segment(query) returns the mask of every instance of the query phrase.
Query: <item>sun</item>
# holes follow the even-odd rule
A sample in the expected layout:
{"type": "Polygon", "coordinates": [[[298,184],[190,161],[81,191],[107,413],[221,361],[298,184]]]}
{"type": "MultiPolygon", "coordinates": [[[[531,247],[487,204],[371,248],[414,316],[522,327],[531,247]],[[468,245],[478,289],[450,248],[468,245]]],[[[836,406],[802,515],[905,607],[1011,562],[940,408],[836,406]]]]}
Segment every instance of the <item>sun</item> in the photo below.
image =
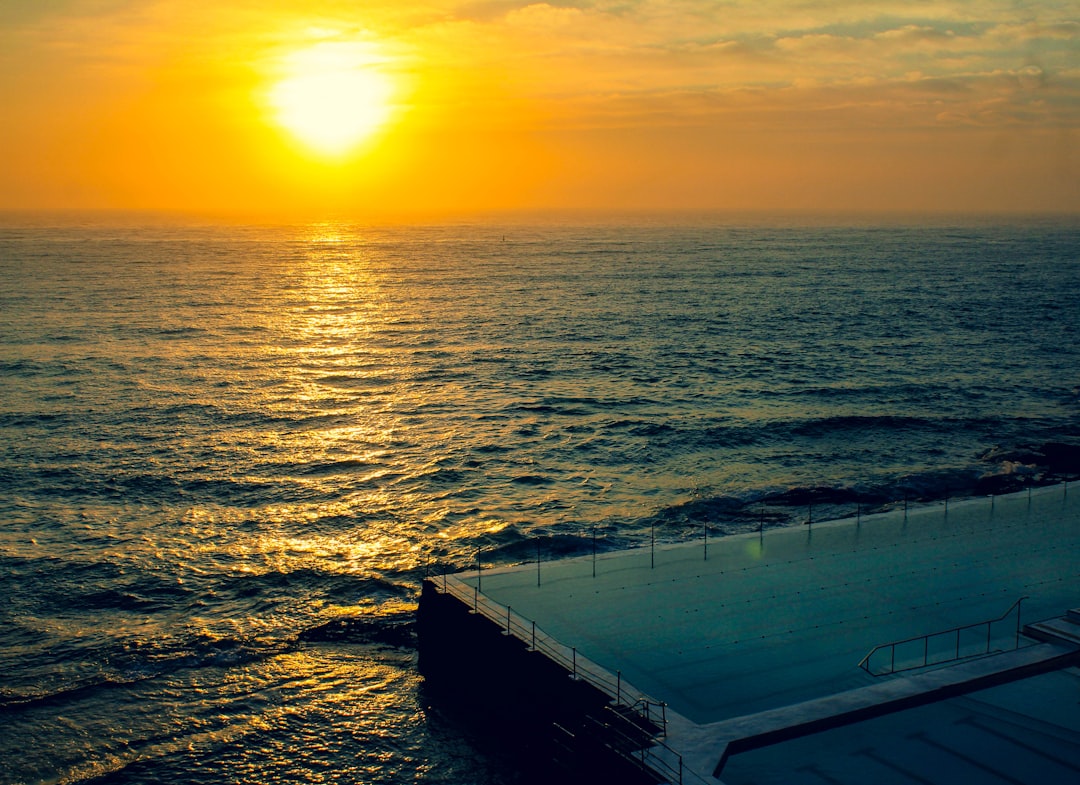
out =
{"type": "Polygon", "coordinates": [[[271,86],[268,98],[275,122],[312,151],[328,157],[338,157],[352,152],[386,124],[394,111],[395,83],[385,71],[386,62],[371,44],[335,41],[320,43],[291,53],[283,61],[282,77],[271,86]]]}

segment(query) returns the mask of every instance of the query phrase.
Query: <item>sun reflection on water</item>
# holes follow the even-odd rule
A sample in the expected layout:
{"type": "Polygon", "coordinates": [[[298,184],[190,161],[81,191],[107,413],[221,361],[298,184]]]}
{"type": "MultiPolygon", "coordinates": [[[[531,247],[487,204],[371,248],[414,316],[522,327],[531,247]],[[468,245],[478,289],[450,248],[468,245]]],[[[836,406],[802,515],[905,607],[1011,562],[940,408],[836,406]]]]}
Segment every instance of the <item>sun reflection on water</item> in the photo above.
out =
{"type": "Polygon", "coordinates": [[[386,488],[400,477],[399,457],[389,449],[403,425],[393,382],[387,382],[395,359],[395,347],[378,333],[389,317],[389,298],[383,287],[382,273],[373,268],[364,236],[349,225],[327,222],[310,226],[299,244],[297,258],[287,276],[293,286],[273,325],[287,353],[277,358],[277,372],[289,380],[291,393],[278,403],[292,418],[312,425],[282,433],[274,447],[275,461],[294,481],[310,487],[317,504],[305,501],[263,507],[259,512],[262,533],[247,540],[244,561],[259,570],[289,571],[308,568],[358,575],[406,572],[418,567],[418,547],[386,511],[408,505],[408,490],[386,488]]]}

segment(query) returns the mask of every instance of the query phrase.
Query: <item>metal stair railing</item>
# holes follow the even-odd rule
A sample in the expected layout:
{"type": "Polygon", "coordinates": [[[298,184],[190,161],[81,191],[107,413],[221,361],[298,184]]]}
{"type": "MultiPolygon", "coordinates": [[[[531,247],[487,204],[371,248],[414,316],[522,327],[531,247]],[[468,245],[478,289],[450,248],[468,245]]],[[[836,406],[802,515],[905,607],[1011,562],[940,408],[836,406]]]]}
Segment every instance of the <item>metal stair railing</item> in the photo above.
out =
{"type": "Polygon", "coordinates": [[[924,668],[984,655],[991,654],[993,636],[993,625],[1001,623],[1015,612],[1016,620],[1012,649],[1018,648],[1021,634],[1021,604],[1028,596],[1022,596],[1015,601],[1001,616],[991,619],[875,646],[857,665],[874,677],[924,668]],[[980,648],[962,647],[961,642],[963,633],[986,627],[985,646],[980,636],[980,648]],[[923,643],[921,661],[917,657],[898,666],[896,656],[898,646],[914,649],[919,642],[923,643]],[[944,642],[950,635],[953,639],[945,651],[948,656],[931,658],[931,642],[939,639],[944,642]],[[872,666],[872,661],[878,653],[888,650],[889,654],[888,666],[879,669],[872,666]]]}
{"type": "Polygon", "coordinates": [[[653,740],[648,742],[643,738],[644,732],[636,726],[624,727],[630,722],[616,713],[605,714],[612,711],[608,706],[603,717],[588,715],[584,718],[585,722],[593,727],[588,729],[592,738],[601,741],[608,750],[643,770],[664,778],[664,782],[674,785],[683,785],[683,769],[681,756],[671,751],[674,764],[660,757],[652,748],[661,744],[653,740]]]}
{"type": "Polygon", "coordinates": [[[697,774],[684,766],[683,756],[657,738],[646,739],[648,732],[635,725],[612,706],[604,707],[602,716],[587,715],[583,718],[587,730],[591,730],[593,738],[602,740],[607,736],[608,742],[601,741],[612,753],[633,764],[641,770],[662,778],[663,782],[672,785],[690,785],[694,783],[706,785],[707,781],[697,774]]]}

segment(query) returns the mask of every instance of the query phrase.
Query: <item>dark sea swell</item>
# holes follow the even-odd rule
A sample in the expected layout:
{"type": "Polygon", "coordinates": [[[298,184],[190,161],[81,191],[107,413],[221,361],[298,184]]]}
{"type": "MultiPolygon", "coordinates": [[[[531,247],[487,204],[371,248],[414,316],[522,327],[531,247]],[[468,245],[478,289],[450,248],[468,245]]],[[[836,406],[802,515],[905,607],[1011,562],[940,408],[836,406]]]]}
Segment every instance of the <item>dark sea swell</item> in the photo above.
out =
{"type": "Polygon", "coordinates": [[[331,224],[304,227],[28,226],[0,228],[0,593],[0,782],[524,782],[528,775],[428,705],[416,669],[411,614],[425,572],[504,562],[562,555],[635,544],[652,531],[669,540],[784,525],[920,501],[1009,490],[1080,474],[1079,229],[1071,219],[905,225],[752,224],[484,226],[379,229],[331,224]]]}

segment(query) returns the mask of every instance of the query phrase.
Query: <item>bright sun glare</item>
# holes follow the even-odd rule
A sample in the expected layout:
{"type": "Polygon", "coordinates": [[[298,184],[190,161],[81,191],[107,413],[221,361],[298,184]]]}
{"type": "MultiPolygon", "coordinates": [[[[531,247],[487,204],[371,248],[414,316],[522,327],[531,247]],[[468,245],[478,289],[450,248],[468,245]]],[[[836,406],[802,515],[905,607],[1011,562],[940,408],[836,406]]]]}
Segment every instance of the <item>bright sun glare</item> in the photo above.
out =
{"type": "Polygon", "coordinates": [[[268,97],[278,123],[308,147],[322,155],[339,156],[351,152],[387,122],[392,112],[394,85],[390,77],[379,68],[384,62],[371,45],[365,43],[325,42],[292,53],[284,61],[284,77],[272,86],[268,97]]]}

